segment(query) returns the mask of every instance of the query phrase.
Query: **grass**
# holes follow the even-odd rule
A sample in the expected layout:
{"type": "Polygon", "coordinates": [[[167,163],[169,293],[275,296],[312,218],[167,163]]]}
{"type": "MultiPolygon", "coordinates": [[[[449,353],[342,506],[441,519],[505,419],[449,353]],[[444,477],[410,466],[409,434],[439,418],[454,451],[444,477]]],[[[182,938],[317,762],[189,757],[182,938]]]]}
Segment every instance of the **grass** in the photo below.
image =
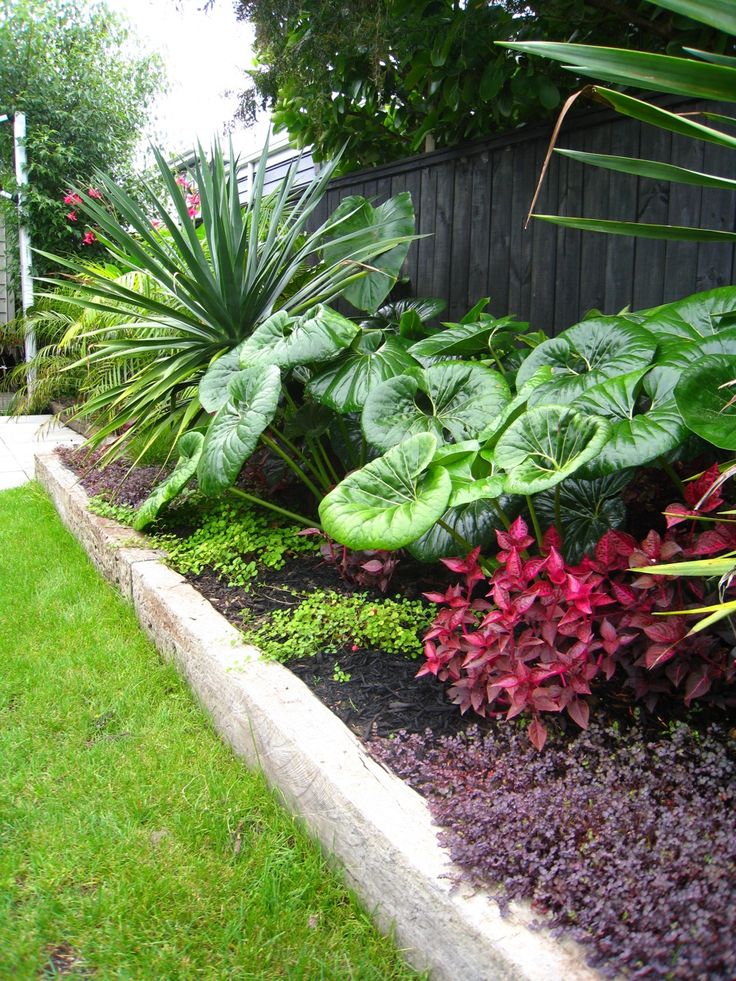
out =
{"type": "Polygon", "coordinates": [[[79,546],[62,527],[52,506],[36,484],[0,493],[0,980],[5,981],[53,977],[137,979],[410,979],[418,976],[403,964],[392,942],[381,936],[299,825],[278,804],[261,775],[248,772],[220,742],[172,667],[162,663],[138,628],[131,610],[97,575],[79,546]]]}

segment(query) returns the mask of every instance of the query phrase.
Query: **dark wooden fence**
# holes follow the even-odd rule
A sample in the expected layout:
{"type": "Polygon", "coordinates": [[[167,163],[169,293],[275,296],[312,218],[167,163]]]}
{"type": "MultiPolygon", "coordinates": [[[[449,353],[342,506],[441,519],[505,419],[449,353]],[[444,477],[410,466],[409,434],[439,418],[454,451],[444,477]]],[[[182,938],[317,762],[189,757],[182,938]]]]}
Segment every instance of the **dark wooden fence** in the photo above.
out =
{"type": "MultiPolygon", "coordinates": [[[[323,221],[344,196],[359,193],[379,203],[398,191],[410,190],[417,216],[417,231],[430,236],[413,244],[405,266],[413,295],[434,295],[448,299],[447,319],[458,319],[480,296],[491,296],[490,311],[496,315],[511,313],[552,334],[576,322],[592,307],[612,314],[627,306],[638,309],[736,281],[735,254],[732,245],[661,242],[572,231],[533,220],[526,231],[523,226],[549,140],[550,127],[534,127],[464,146],[417,156],[374,169],[353,173],[332,183],[317,218],[323,221]]],[[[536,212],[661,222],[676,225],[700,225],[729,230],[735,229],[736,193],[663,183],[602,171],[555,155],[536,212]]],[[[566,122],[558,145],[590,151],[663,160],[693,169],[734,176],[734,153],[711,144],[688,140],[604,111],[593,111],[566,122]]]]}

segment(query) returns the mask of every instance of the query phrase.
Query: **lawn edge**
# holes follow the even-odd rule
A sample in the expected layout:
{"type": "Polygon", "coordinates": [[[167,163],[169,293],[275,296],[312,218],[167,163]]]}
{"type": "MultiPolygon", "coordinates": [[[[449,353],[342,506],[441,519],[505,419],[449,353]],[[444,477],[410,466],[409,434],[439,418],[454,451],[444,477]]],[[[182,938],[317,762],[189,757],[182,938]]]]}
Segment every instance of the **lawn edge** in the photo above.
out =
{"type": "Polygon", "coordinates": [[[346,726],[284,665],[262,659],[257,649],[245,644],[236,629],[180,575],[161,562],[162,553],[145,547],[142,535],[87,510],[88,497],[75,475],[52,453],[36,453],[36,477],[51,498],[65,526],[83,546],[96,568],[133,606],[141,626],[165,659],[173,661],[210,717],[217,732],[248,765],[259,768],[330,856],[336,858],[347,880],[383,932],[391,931],[408,961],[437,981],[595,981],[601,976],[587,965],[580,946],[529,926],[534,918],[526,904],[514,904],[506,918],[488,898],[452,886],[454,867],[436,841],[436,830],[424,799],[371,758],[346,726]]]}

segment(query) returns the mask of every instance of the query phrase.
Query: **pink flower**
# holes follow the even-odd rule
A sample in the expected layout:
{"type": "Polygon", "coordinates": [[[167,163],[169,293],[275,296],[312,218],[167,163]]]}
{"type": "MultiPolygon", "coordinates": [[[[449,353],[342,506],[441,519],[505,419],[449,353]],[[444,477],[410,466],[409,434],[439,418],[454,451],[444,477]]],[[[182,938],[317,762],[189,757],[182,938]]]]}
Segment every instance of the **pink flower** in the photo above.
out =
{"type": "Polygon", "coordinates": [[[101,200],[102,196],[101,192],[95,188],[89,188],[87,192],[89,197],[94,199],[101,200]]]}
{"type": "Polygon", "coordinates": [[[94,232],[89,229],[84,235],[82,241],[83,245],[91,245],[98,240],[94,232]]]}
{"type": "Polygon", "coordinates": [[[188,188],[189,182],[185,175],[180,174],[175,177],[176,184],[183,188],[188,188]]]}
{"type": "Polygon", "coordinates": [[[77,205],[83,202],[81,196],[74,192],[70,191],[66,195],[63,200],[65,204],[70,205],[77,205]]]}
{"type": "Polygon", "coordinates": [[[157,230],[163,227],[163,222],[160,220],[153,218],[150,223],[152,227],[157,230]]]}
{"type": "Polygon", "coordinates": [[[68,220],[72,222],[76,222],[78,220],[76,212],[72,210],[66,214],[67,221],[68,220]]]}

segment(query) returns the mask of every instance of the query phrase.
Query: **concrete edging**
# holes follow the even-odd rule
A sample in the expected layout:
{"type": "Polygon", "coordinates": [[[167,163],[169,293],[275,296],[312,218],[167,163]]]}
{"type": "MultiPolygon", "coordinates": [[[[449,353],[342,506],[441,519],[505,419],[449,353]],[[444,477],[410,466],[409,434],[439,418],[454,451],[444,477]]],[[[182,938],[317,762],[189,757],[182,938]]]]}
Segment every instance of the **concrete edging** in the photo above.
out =
{"type": "Polygon", "coordinates": [[[583,952],[572,941],[553,938],[547,930],[529,929],[534,916],[525,904],[514,904],[506,918],[488,898],[452,886],[453,865],[438,843],[426,803],[417,793],[373,760],[343,723],[284,666],[262,659],[256,649],[243,643],[237,630],[180,575],[163,564],[160,553],[145,547],[142,535],[87,510],[87,496],[75,477],[54,454],[36,454],[36,477],[51,497],[65,525],[83,545],[96,567],[133,605],[141,625],[165,658],[173,660],[210,716],[219,734],[250,766],[258,766],[329,854],[337,858],[347,879],[384,933],[391,930],[409,962],[440,981],[600,981],[600,975],[585,964],[583,952]]]}

